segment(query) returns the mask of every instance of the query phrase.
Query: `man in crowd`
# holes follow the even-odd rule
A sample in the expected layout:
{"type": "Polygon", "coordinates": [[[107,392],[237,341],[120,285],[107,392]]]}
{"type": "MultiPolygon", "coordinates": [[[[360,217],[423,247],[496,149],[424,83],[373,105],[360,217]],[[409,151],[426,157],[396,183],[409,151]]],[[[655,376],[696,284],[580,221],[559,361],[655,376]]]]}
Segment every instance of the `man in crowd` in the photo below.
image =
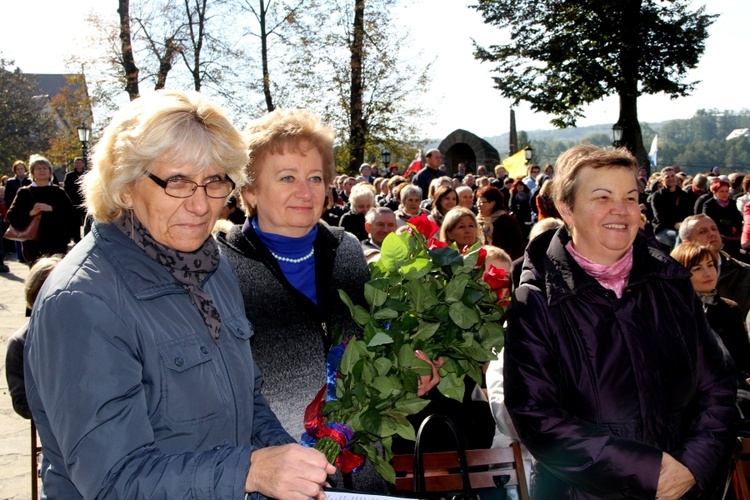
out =
{"type": "Polygon", "coordinates": [[[684,189],[686,195],[685,202],[693,215],[697,199],[704,194],[706,190],[708,179],[706,175],[701,173],[699,173],[694,176],[692,184],[684,189]]]}
{"type": "Polygon", "coordinates": [[[661,181],[663,187],[652,195],[651,203],[654,216],[654,233],[657,240],[671,250],[675,246],[680,225],[687,216],[692,215],[692,207],[688,207],[688,203],[685,192],[678,188],[676,170],[672,167],[665,167],[661,172],[661,181]]]}
{"type": "Polygon", "coordinates": [[[684,219],[679,232],[681,240],[709,247],[719,254],[719,273],[717,289],[721,296],[737,302],[744,317],[747,317],[750,306],[750,266],[735,259],[722,250],[723,244],[719,231],[714,221],[708,216],[704,214],[697,214],[684,219]]]}
{"type": "Polygon", "coordinates": [[[457,172],[453,174],[452,178],[457,179],[461,182],[466,174],[466,163],[464,162],[459,162],[458,166],[457,167],[457,172]]]}
{"type": "Polygon", "coordinates": [[[71,225],[73,233],[72,235],[74,243],[78,243],[81,238],[81,227],[85,218],[86,212],[83,197],[80,192],[80,183],[85,172],[85,163],[83,157],[77,157],[74,161],[74,168],[65,175],[64,182],[64,189],[73,204],[74,212],[76,218],[71,225]]]}
{"type": "Polygon", "coordinates": [[[363,240],[361,244],[368,263],[377,261],[380,256],[380,252],[383,241],[387,235],[393,232],[397,229],[396,217],[393,211],[386,207],[377,207],[368,211],[365,217],[365,228],[369,236],[367,239],[363,240]]]}
{"type": "Polygon", "coordinates": [[[426,154],[425,157],[426,168],[422,168],[414,177],[412,183],[421,188],[423,199],[427,198],[428,191],[430,183],[433,179],[437,178],[444,174],[439,169],[442,163],[442,153],[437,149],[430,149],[426,154]]]}

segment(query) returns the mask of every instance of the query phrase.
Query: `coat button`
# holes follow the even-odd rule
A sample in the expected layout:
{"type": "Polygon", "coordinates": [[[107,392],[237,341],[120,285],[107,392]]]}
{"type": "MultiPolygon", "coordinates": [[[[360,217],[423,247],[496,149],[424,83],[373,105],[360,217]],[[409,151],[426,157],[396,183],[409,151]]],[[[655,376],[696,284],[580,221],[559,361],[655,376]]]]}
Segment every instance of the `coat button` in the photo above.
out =
{"type": "Polygon", "coordinates": [[[203,354],[208,354],[209,350],[208,349],[206,346],[201,346],[200,349],[203,354]]]}
{"type": "Polygon", "coordinates": [[[179,367],[180,367],[184,365],[184,361],[183,358],[180,357],[176,357],[174,360],[175,365],[179,367]]]}

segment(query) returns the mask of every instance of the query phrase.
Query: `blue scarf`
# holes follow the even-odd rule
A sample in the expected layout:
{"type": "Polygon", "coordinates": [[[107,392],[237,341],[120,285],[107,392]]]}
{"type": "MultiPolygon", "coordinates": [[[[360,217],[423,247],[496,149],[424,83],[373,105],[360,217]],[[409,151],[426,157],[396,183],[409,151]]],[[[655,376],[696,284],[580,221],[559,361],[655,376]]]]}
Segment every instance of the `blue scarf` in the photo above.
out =
{"type": "MultiPolygon", "coordinates": [[[[306,296],[317,305],[317,297],[315,273],[315,255],[296,263],[281,260],[277,257],[287,259],[301,259],[308,255],[313,249],[313,245],[317,235],[317,224],[307,235],[300,237],[289,237],[271,233],[265,233],[259,227],[255,216],[249,221],[261,241],[275,257],[282,272],[292,286],[306,296]]],[[[249,229],[247,219],[242,232],[246,233],[249,229]]]]}

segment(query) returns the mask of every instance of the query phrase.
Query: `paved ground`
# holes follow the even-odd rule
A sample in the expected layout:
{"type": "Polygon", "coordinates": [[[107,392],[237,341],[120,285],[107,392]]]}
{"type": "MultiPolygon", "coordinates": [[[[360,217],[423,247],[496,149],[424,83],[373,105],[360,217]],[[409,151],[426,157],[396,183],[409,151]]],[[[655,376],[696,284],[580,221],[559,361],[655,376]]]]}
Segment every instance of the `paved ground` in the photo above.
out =
{"type": "Polygon", "coordinates": [[[5,354],[7,350],[7,339],[26,322],[23,286],[28,270],[27,266],[7,257],[5,262],[11,269],[11,273],[0,273],[0,370],[2,374],[0,378],[0,499],[11,499],[18,500],[31,498],[30,432],[30,423],[16,414],[13,410],[5,376],[5,354]]]}

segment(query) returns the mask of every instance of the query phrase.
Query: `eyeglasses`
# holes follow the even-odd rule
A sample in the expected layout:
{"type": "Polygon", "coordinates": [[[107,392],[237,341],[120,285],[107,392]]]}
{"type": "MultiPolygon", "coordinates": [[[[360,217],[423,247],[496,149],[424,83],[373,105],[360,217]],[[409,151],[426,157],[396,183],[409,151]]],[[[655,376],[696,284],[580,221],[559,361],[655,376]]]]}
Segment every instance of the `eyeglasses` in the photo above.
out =
{"type": "Polygon", "coordinates": [[[167,195],[176,198],[188,198],[192,196],[198,188],[204,188],[207,196],[210,198],[219,199],[229,196],[235,187],[235,183],[231,179],[221,180],[212,180],[200,185],[190,180],[178,178],[170,179],[166,181],[148,172],[148,177],[158,185],[163,188],[167,195]]]}

